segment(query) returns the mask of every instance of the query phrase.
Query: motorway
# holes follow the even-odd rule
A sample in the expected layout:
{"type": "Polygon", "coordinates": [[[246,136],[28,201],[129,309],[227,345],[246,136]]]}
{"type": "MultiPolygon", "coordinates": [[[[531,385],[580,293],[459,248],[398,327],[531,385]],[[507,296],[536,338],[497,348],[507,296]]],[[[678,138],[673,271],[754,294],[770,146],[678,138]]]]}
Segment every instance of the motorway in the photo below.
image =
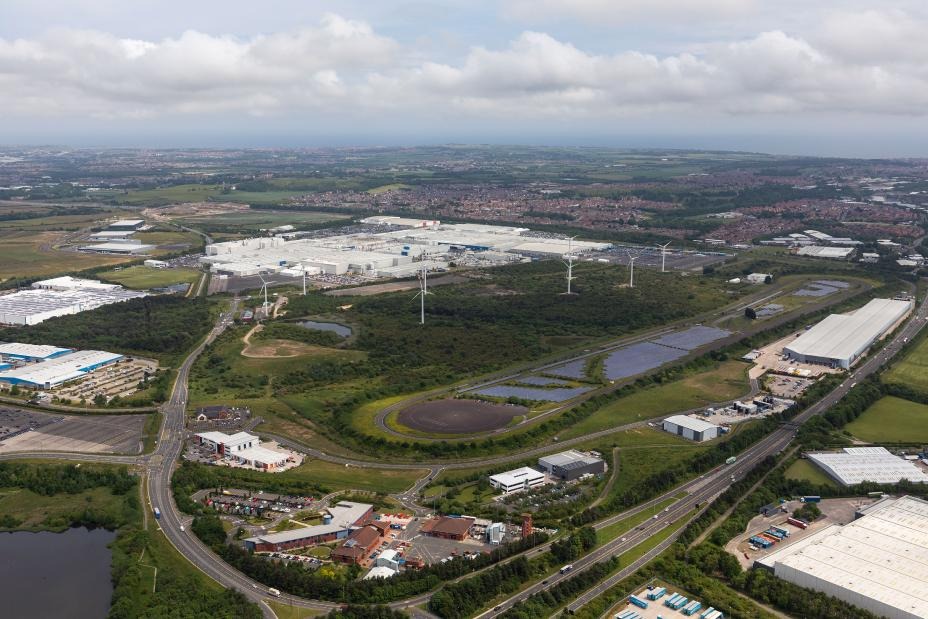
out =
{"type": "MultiPolygon", "coordinates": [[[[683,492],[687,494],[662,512],[622,537],[610,541],[575,562],[573,570],[563,575],[557,574],[514,595],[480,617],[494,617],[533,594],[584,571],[593,565],[629,550],[681,518],[689,518],[696,514],[696,504],[703,506],[727,489],[733,475],[738,480],[765,457],[779,453],[792,441],[799,426],[813,416],[825,411],[843,397],[854,385],[879,369],[926,325],[927,294],[913,316],[882,349],[878,350],[850,373],[845,381],[816,403],[742,453],[734,465],[718,467],[706,474],[636,507],[598,522],[593,526],[601,528],[643,512],[683,492]]],[[[268,588],[230,567],[189,531],[190,517],[181,513],[174,502],[170,485],[172,472],[181,455],[186,440],[185,417],[189,373],[199,354],[231,324],[238,299],[234,299],[232,310],[221,315],[216,325],[204,341],[188,356],[180,367],[170,400],[163,407],[164,421],[155,452],[150,456],[115,456],[63,453],[31,453],[11,454],[5,458],[53,457],[71,460],[143,464],[147,469],[147,487],[151,509],[158,506],[162,513],[159,525],[167,538],[191,563],[225,587],[237,589],[251,600],[259,603],[266,618],[275,616],[264,602],[269,597],[268,588]]],[[[601,593],[655,556],[679,536],[677,531],[639,559],[585,593],[570,606],[577,607],[601,593]]],[[[324,612],[336,608],[338,604],[308,600],[284,594],[278,599],[283,603],[324,612]]],[[[363,461],[351,461],[354,465],[381,468],[403,467],[429,469],[432,475],[444,468],[455,468],[457,464],[416,464],[388,465],[363,461]]],[[[525,457],[552,447],[545,447],[483,461],[486,465],[525,457]]],[[[395,609],[409,609],[428,600],[428,594],[390,604],[395,609]]],[[[428,482],[429,474],[417,482],[416,489],[428,482]]],[[[550,543],[529,552],[536,553],[546,551],[550,543]]],[[[414,497],[412,489],[404,494],[404,498],[414,497]]],[[[590,440],[588,436],[577,440],[590,440]]]]}

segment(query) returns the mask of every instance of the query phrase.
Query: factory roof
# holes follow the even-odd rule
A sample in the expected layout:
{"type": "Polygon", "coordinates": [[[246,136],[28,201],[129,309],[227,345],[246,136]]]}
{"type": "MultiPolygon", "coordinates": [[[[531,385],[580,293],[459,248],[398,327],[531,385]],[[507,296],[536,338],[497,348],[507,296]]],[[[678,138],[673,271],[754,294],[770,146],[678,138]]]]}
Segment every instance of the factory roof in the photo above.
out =
{"type": "Polygon", "coordinates": [[[229,445],[236,445],[255,440],[259,440],[259,437],[245,432],[240,432],[230,435],[217,431],[209,431],[196,434],[196,436],[209,440],[218,444],[229,445]]]}
{"type": "Polygon", "coordinates": [[[78,289],[83,290],[105,290],[103,291],[115,290],[123,288],[117,284],[105,283],[101,281],[81,278],[76,278],[69,276],[60,277],[34,282],[31,287],[35,289],[72,290],[78,289]]]}
{"type": "Polygon", "coordinates": [[[234,453],[235,457],[246,460],[268,464],[275,464],[287,460],[288,455],[283,453],[268,449],[259,445],[234,453]]]}
{"type": "Polygon", "coordinates": [[[421,528],[422,532],[428,534],[440,534],[460,536],[467,534],[475,519],[467,516],[457,517],[442,516],[435,519],[427,521],[421,528]]]}
{"type": "Polygon", "coordinates": [[[849,601],[881,615],[900,617],[928,617],[928,502],[911,496],[881,502],[862,517],[846,525],[832,525],[766,556],[757,562],[774,569],[776,575],[793,572],[807,575],[828,586],[827,593],[849,601]]]}
{"type": "Polygon", "coordinates": [[[569,450],[567,451],[550,455],[539,458],[539,463],[543,466],[560,467],[564,467],[573,463],[588,464],[597,463],[602,459],[593,457],[575,450],[569,450]]]}
{"type": "Polygon", "coordinates": [[[144,220],[138,219],[121,219],[113,222],[109,224],[109,227],[122,227],[139,226],[144,224],[144,220]]]}
{"type": "Polygon", "coordinates": [[[155,246],[138,243],[113,242],[107,243],[100,243],[92,245],[85,245],[78,248],[82,251],[87,251],[107,253],[137,253],[151,249],[155,246]]]}
{"type": "Polygon", "coordinates": [[[855,485],[866,481],[887,484],[895,484],[905,478],[912,482],[928,483],[928,476],[913,463],[895,456],[883,447],[861,447],[859,448],[846,448],[841,452],[817,453],[808,453],[807,457],[832,477],[845,485],[855,485]]]}
{"type": "Polygon", "coordinates": [[[102,351],[87,350],[74,352],[40,362],[5,371],[0,374],[0,380],[18,383],[26,383],[41,386],[48,384],[55,385],[81,377],[100,366],[121,359],[124,355],[102,351]]]}
{"type": "Polygon", "coordinates": [[[703,432],[710,429],[719,427],[715,425],[698,418],[685,415],[674,415],[666,418],[664,421],[672,423],[678,426],[686,428],[696,432],[703,432]]]}
{"type": "Polygon", "coordinates": [[[11,342],[0,344],[0,355],[4,355],[17,357],[43,359],[63,354],[71,351],[72,349],[53,346],[11,342]]]}
{"type": "Polygon", "coordinates": [[[851,314],[844,315],[836,314],[830,315],[784,348],[795,354],[838,359],[851,358],[860,353],[902,317],[912,306],[912,302],[889,299],[874,299],[851,314]]]}
{"type": "Polygon", "coordinates": [[[353,526],[359,523],[373,507],[373,505],[346,501],[342,501],[326,510],[332,517],[332,523],[346,527],[353,526]]]}
{"type": "Polygon", "coordinates": [[[345,530],[344,526],[332,524],[322,524],[275,533],[265,533],[245,540],[255,543],[268,543],[277,544],[326,535],[333,535],[345,530]]]}
{"type": "Polygon", "coordinates": [[[855,250],[851,247],[828,247],[822,246],[811,245],[802,247],[798,251],[798,255],[805,256],[828,258],[846,258],[855,250]]]}

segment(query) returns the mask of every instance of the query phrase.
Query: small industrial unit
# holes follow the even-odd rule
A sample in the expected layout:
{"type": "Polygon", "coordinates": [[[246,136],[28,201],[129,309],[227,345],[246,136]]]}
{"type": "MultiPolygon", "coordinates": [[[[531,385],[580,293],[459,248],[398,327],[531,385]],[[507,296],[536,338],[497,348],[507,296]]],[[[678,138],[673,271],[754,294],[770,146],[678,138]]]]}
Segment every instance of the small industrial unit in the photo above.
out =
{"type": "Polygon", "coordinates": [[[541,457],[538,461],[538,466],[553,477],[566,481],[572,481],[589,474],[596,475],[603,474],[606,469],[605,462],[600,458],[574,450],[570,450],[560,453],[541,457]]]}
{"type": "Polygon", "coordinates": [[[674,434],[693,441],[700,442],[711,440],[718,437],[722,431],[720,427],[695,417],[684,415],[675,415],[664,419],[662,426],[664,431],[674,434]]]}

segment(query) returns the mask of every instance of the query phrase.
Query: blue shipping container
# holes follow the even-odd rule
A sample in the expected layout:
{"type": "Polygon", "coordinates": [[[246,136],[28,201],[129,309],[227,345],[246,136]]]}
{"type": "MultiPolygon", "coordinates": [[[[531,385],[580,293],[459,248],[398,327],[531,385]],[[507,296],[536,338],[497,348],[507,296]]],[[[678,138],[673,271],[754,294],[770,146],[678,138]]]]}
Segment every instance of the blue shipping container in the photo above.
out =
{"type": "Polygon", "coordinates": [[[636,606],[643,608],[648,608],[648,603],[634,595],[629,596],[629,601],[636,606]]]}

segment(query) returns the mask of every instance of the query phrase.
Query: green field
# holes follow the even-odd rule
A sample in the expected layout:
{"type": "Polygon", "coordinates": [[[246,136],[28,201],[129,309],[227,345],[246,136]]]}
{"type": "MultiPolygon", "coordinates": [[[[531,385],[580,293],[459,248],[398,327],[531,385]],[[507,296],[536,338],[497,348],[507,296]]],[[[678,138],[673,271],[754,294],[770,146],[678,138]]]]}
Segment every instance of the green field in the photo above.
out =
{"type": "Polygon", "coordinates": [[[390,191],[409,189],[412,186],[401,183],[393,183],[389,184],[383,185],[369,189],[367,192],[368,193],[376,195],[390,191]]]}
{"type": "Polygon", "coordinates": [[[928,338],[923,338],[901,361],[894,364],[882,377],[884,382],[900,384],[923,392],[928,394],[928,338]]]}
{"type": "Polygon", "coordinates": [[[425,469],[419,470],[399,470],[364,468],[343,465],[317,460],[306,460],[301,466],[275,475],[283,481],[297,480],[321,484],[335,490],[357,490],[388,493],[394,493],[406,490],[429,472],[425,469]]]}
{"type": "Polygon", "coordinates": [[[821,485],[836,486],[835,482],[830,478],[819,468],[806,459],[796,459],[784,472],[784,476],[788,479],[807,481],[817,485],[821,485]]]}
{"type": "Polygon", "coordinates": [[[188,268],[166,269],[158,269],[142,266],[134,266],[118,270],[107,271],[99,274],[100,279],[120,284],[128,288],[139,289],[146,289],[167,286],[180,283],[196,283],[203,273],[197,270],[188,268]]]}
{"type": "Polygon", "coordinates": [[[715,369],[697,373],[667,384],[647,388],[612,402],[561,434],[562,439],[581,436],[604,429],[655,417],[664,414],[687,410],[739,397],[748,392],[747,364],[740,361],[725,361],[715,369]]]}
{"type": "Polygon", "coordinates": [[[895,397],[889,396],[880,399],[855,420],[844,428],[854,436],[862,440],[875,443],[896,443],[919,444],[928,442],[928,405],[921,404],[895,397]]]}
{"type": "Polygon", "coordinates": [[[133,260],[132,257],[107,256],[81,253],[74,251],[61,251],[54,248],[62,238],[61,232],[49,232],[0,231],[0,281],[12,277],[23,277],[46,276],[101,266],[113,265],[133,260]]]}

